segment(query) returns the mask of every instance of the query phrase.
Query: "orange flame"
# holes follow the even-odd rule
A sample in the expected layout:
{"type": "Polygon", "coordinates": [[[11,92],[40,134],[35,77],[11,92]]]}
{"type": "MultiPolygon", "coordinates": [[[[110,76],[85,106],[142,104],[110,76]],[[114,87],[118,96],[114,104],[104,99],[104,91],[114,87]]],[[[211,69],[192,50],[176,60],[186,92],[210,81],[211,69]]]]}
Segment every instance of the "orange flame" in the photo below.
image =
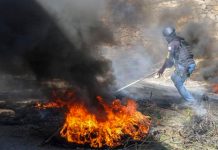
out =
{"type": "Polygon", "coordinates": [[[59,103],[55,102],[51,102],[43,104],[39,102],[36,102],[35,108],[36,107],[41,109],[54,108],[59,108],[64,107],[64,104],[59,103]]]}
{"type": "Polygon", "coordinates": [[[218,93],[218,84],[215,84],[212,86],[213,92],[218,93]]]}
{"type": "MultiPolygon", "coordinates": [[[[121,145],[123,141],[124,137],[128,136],[135,140],[140,140],[144,138],[148,134],[151,121],[150,122],[150,118],[137,111],[137,106],[135,100],[128,100],[126,105],[122,105],[120,100],[116,99],[110,105],[105,102],[99,95],[97,98],[98,102],[102,105],[106,113],[106,119],[102,121],[98,120],[96,114],[91,113],[83,104],[77,103],[72,103],[67,106],[68,110],[65,122],[60,132],[61,136],[71,143],[84,144],[88,144],[92,147],[96,148],[100,148],[104,146],[115,147],[121,145]]],[[[47,106],[54,105],[52,104],[47,106]]]]}

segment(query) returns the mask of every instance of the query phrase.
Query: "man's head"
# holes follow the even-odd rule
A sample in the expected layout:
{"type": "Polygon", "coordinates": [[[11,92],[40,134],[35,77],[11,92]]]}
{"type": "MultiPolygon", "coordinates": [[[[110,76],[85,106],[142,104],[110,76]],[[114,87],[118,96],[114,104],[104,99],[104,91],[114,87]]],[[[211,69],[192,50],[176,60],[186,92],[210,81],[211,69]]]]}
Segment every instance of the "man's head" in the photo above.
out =
{"type": "Polygon", "coordinates": [[[176,35],[175,28],[171,27],[167,27],[163,29],[162,33],[164,37],[165,37],[168,42],[170,42],[176,35]]]}

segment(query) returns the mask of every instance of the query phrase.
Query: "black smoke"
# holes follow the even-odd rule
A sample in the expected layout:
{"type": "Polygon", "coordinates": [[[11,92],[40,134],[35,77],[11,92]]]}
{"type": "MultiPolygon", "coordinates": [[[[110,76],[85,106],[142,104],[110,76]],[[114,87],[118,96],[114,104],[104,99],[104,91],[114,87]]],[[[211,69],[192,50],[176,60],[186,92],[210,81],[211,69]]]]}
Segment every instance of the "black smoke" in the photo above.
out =
{"type": "MultiPolygon", "coordinates": [[[[113,35],[108,27],[104,25],[98,17],[98,16],[91,20],[84,20],[87,18],[81,18],[76,22],[76,26],[69,24],[70,28],[75,31],[74,35],[71,40],[63,31],[57,23],[56,16],[52,16],[34,0],[0,0],[0,7],[0,66],[2,71],[15,75],[31,74],[34,75],[39,82],[54,79],[60,79],[68,82],[83,95],[89,99],[94,99],[98,94],[106,97],[110,97],[110,87],[113,83],[113,79],[110,61],[107,60],[102,56],[99,48],[102,43],[113,43],[113,35]],[[82,25],[85,21],[89,23],[84,29],[82,25]],[[87,36],[92,38],[87,38],[87,36]]],[[[72,14],[77,13],[72,11],[72,14]]],[[[74,1],[75,3],[80,1],[74,1]]]]}
{"type": "Polygon", "coordinates": [[[213,55],[217,46],[213,37],[213,32],[211,32],[211,29],[214,30],[214,28],[212,24],[203,23],[199,23],[191,22],[184,26],[183,33],[182,31],[183,35],[189,43],[190,43],[197,58],[211,58],[213,55]]]}
{"type": "Polygon", "coordinates": [[[205,23],[207,22],[197,23],[191,22],[186,25],[183,30],[183,35],[190,44],[191,44],[193,52],[194,52],[195,58],[198,58],[202,60],[199,64],[198,67],[203,79],[212,83],[218,83],[217,74],[218,73],[217,62],[218,51],[217,50],[218,46],[215,37],[214,39],[214,34],[215,28],[213,24],[214,23],[205,23]]]}

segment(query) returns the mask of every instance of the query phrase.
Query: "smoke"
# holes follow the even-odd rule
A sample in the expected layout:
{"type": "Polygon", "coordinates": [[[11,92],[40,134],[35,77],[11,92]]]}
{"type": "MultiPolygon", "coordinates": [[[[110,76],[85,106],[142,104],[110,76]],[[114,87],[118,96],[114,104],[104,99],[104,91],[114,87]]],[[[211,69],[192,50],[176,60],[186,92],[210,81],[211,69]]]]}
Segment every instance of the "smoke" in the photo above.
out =
{"type": "Polygon", "coordinates": [[[183,33],[183,35],[186,39],[191,45],[193,49],[193,51],[196,57],[201,58],[211,58],[213,54],[214,51],[215,53],[216,46],[217,46],[213,37],[212,38],[213,34],[211,31],[215,30],[212,24],[202,23],[195,23],[193,22],[186,25],[185,26],[182,33],[183,33]]]}
{"type": "Polygon", "coordinates": [[[202,73],[203,77],[206,81],[210,81],[209,82],[214,84],[217,83],[218,83],[218,64],[217,60],[209,60],[211,59],[204,61],[201,68],[200,72],[202,73]]]}
{"type": "Polygon", "coordinates": [[[149,72],[153,71],[152,64],[156,63],[157,58],[162,57],[158,53],[158,56],[156,55],[158,50],[160,50],[159,44],[151,45],[150,41],[155,39],[154,43],[158,41],[152,36],[158,37],[152,32],[155,31],[150,28],[154,16],[153,12],[149,6],[152,1],[148,0],[147,1],[143,0],[110,0],[107,4],[107,11],[108,23],[115,33],[115,37],[117,45],[104,49],[104,54],[108,59],[112,60],[112,65],[114,70],[114,74],[116,78],[116,83],[118,88],[119,88],[127,84],[144,76],[149,72]]]}
{"type": "Polygon", "coordinates": [[[107,51],[106,49],[106,56],[113,61],[112,62],[118,86],[121,87],[146,75],[158,68],[164,60],[167,54],[167,44],[160,31],[166,26],[175,26],[178,35],[183,37],[188,41],[192,48],[196,61],[200,59],[203,60],[197,67],[201,77],[212,82],[216,81],[217,69],[217,60],[213,59],[217,57],[217,45],[214,36],[215,27],[212,20],[200,18],[202,11],[197,7],[199,2],[187,1],[182,1],[162,2],[160,3],[148,1],[117,1],[117,3],[111,0],[109,7],[111,11],[112,19],[118,27],[118,29],[115,38],[120,40],[120,45],[114,47],[107,51]]]}
{"type": "Polygon", "coordinates": [[[193,12],[193,8],[198,4],[194,3],[191,3],[187,1],[186,5],[182,4],[181,4],[174,8],[168,9],[164,9],[161,14],[160,16],[159,23],[160,26],[168,26],[168,25],[176,27],[176,28],[178,35],[184,37],[187,42],[191,45],[193,53],[194,53],[195,59],[201,59],[202,61],[198,65],[199,71],[201,76],[207,81],[214,82],[218,82],[216,77],[218,70],[216,66],[217,66],[217,62],[216,58],[218,53],[217,50],[218,46],[214,37],[216,28],[215,29],[215,24],[212,20],[208,19],[200,20],[202,19],[195,19],[197,18],[197,14],[199,18],[200,13],[199,11],[195,9],[196,12],[193,12]]]}
{"type": "Polygon", "coordinates": [[[176,28],[178,35],[184,37],[187,42],[189,43],[192,48],[193,54],[194,52],[195,59],[202,59],[201,63],[198,64],[198,68],[201,76],[207,81],[213,82],[217,82],[217,78],[216,76],[218,71],[217,66],[217,62],[216,58],[218,53],[217,50],[218,46],[214,37],[215,33],[214,31],[216,30],[214,21],[213,21],[209,19],[203,19],[197,18],[200,16],[201,12],[197,9],[194,7],[198,5],[196,2],[190,2],[188,1],[184,4],[180,3],[174,8],[167,9],[163,9],[159,19],[159,23],[158,24],[163,27],[168,25],[176,27],[176,28]]]}
{"type": "Polygon", "coordinates": [[[114,74],[116,77],[116,84],[118,88],[122,87],[131,82],[138,79],[143,77],[148,71],[152,70],[151,66],[150,65],[152,62],[150,55],[150,54],[145,51],[144,46],[143,48],[140,44],[138,45],[133,45],[129,47],[113,47],[109,49],[106,49],[105,52],[106,57],[107,57],[112,60],[112,65],[114,70],[114,74]]]}
{"type": "Polygon", "coordinates": [[[177,27],[177,31],[181,31],[184,27],[187,22],[191,20],[192,15],[192,11],[191,7],[186,6],[190,3],[182,4],[181,2],[177,2],[175,6],[171,8],[171,5],[162,6],[155,2],[149,1],[126,1],[120,0],[116,2],[110,0],[109,6],[111,13],[112,22],[119,26],[115,38],[120,40],[120,45],[112,48],[110,52],[106,53],[107,57],[112,60],[114,71],[116,78],[117,85],[121,87],[129,83],[145,76],[156,70],[161,66],[161,62],[163,62],[167,54],[167,49],[166,51],[167,44],[165,40],[161,35],[161,31],[164,27],[169,25],[177,27]],[[110,53],[112,50],[112,54],[110,53]]]}
{"type": "Polygon", "coordinates": [[[177,26],[182,26],[179,24],[181,24],[183,20],[181,19],[184,19],[184,21],[190,17],[192,13],[192,11],[189,7],[179,4],[180,5],[174,8],[169,8],[160,10],[160,15],[158,21],[158,25],[163,28],[163,27],[168,26],[172,26],[176,27],[177,26]]]}
{"type": "MultiPolygon", "coordinates": [[[[193,13],[192,9],[195,4],[176,2],[175,7],[164,6],[162,7],[156,2],[148,0],[91,0],[87,1],[75,0],[36,0],[24,0],[20,1],[12,0],[2,0],[0,3],[0,37],[1,41],[0,45],[1,51],[0,55],[1,61],[0,65],[1,70],[13,74],[33,74],[38,81],[57,79],[65,80],[89,99],[91,99],[97,95],[101,95],[105,97],[110,97],[115,78],[118,86],[121,86],[142,77],[158,67],[154,65],[160,64],[164,59],[166,52],[166,44],[161,35],[161,30],[168,25],[176,26],[179,35],[183,35],[192,46],[196,57],[201,58],[211,58],[217,46],[211,35],[211,24],[193,22],[193,13]],[[159,9],[152,9],[157,7],[159,9]]],[[[215,66],[211,69],[214,75],[217,67],[215,66]]],[[[202,72],[209,72],[202,70],[202,72]]]]}
{"type": "Polygon", "coordinates": [[[108,6],[111,22],[113,22],[113,24],[117,26],[124,25],[131,27],[135,27],[140,24],[144,23],[144,22],[148,17],[148,8],[145,9],[146,5],[147,5],[148,1],[147,2],[143,0],[111,0],[108,2],[108,6]]]}
{"type": "Polygon", "coordinates": [[[1,60],[1,68],[2,70],[12,74],[33,74],[38,81],[57,79],[65,80],[81,93],[79,93],[87,99],[88,103],[93,104],[92,98],[93,100],[98,95],[109,98],[111,95],[111,87],[113,83],[113,78],[111,66],[111,62],[103,57],[101,51],[100,46],[105,43],[113,43],[113,34],[108,27],[103,24],[98,15],[98,1],[82,2],[78,0],[74,1],[65,0],[61,1],[47,0],[40,4],[33,0],[24,0],[20,1],[12,0],[4,0],[0,2],[0,15],[1,21],[0,28],[1,36],[0,34],[1,44],[0,42],[1,52],[0,56],[1,60]],[[60,11],[66,9],[71,11],[61,13],[59,17],[58,15],[60,11]],[[61,19],[69,19],[67,20],[59,20],[61,16],[65,16],[61,19]],[[46,4],[50,6],[46,11],[46,4]],[[87,6],[92,6],[92,9],[88,8],[87,6]]]}
{"type": "Polygon", "coordinates": [[[217,62],[216,57],[218,56],[218,52],[217,50],[218,46],[214,37],[214,34],[215,28],[213,23],[208,23],[202,22],[204,23],[190,23],[185,26],[183,30],[183,35],[191,45],[194,53],[196,59],[197,58],[202,59],[202,61],[199,65],[199,71],[200,71],[203,78],[207,81],[209,81],[213,83],[215,82],[217,83],[218,82],[217,77],[218,70],[217,67],[217,62]]]}

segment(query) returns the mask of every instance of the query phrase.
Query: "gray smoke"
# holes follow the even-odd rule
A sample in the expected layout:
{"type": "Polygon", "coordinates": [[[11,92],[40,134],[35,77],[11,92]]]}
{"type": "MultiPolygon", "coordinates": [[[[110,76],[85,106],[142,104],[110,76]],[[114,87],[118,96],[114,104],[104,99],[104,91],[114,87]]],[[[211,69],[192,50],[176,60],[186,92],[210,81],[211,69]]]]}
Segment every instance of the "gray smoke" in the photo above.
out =
{"type": "Polygon", "coordinates": [[[154,71],[152,70],[152,66],[150,64],[152,63],[152,59],[149,53],[146,52],[143,46],[133,44],[132,46],[128,47],[123,46],[117,47],[113,47],[109,49],[111,50],[104,50],[106,51],[105,54],[108,58],[112,60],[112,64],[114,69],[114,74],[116,77],[116,83],[118,88],[119,88],[133,81],[143,77],[144,75],[150,71],[154,71]]]}
{"type": "Polygon", "coordinates": [[[117,45],[110,48],[103,49],[107,58],[113,61],[112,62],[113,67],[116,78],[117,87],[119,88],[129,83],[142,77],[149,72],[153,71],[152,66],[160,55],[157,56],[156,53],[161,48],[156,43],[155,46],[150,44],[150,40],[156,39],[153,36],[153,31],[155,31],[150,28],[154,14],[153,13],[149,6],[153,2],[149,0],[145,1],[146,0],[110,0],[107,6],[107,10],[109,15],[109,23],[110,27],[112,27],[115,34],[115,38],[117,43],[117,45]]]}
{"type": "Polygon", "coordinates": [[[107,8],[109,9],[110,18],[114,25],[118,26],[122,25],[126,25],[131,27],[135,27],[140,24],[144,22],[148,17],[148,13],[145,13],[149,10],[147,8],[145,9],[146,4],[147,6],[147,2],[143,0],[109,0],[107,8]]]}
{"type": "Polygon", "coordinates": [[[158,25],[163,28],[163,27],[168,26],[172,26],[176,27],[176,26],[178,23],[178,21],[184,18],[189,17],[192,13],[192,9],[191,11],[190,7],[185,6],[181,4],[178,5],[180,6],[173,8],[169,8],[160,10],[160,15],[158,19],[158,25]]]}
{"type": "Polygon", "coordinates": [[[217,45],[214,36],[215,27],[214,26],[213,21],[199,18],[200,14],[199,9],[197,9],[198,3],[191,1],[172,1],[161,2],[166,5],[161,6],[157,1],[135,1],[131,3],[133,1],[120,1],[109,5],[112,11],[114,21],[119,25],[123,25],[127,29],[124,31],[131,31],[117,36],[120,37],[124,37],[128,40],[121,41],[120,45],[109,50],[114,53],[107,55],[112,61],[115,74],[119,87],[129,83],[138,79],[153,71],[153,68],[157,68],[159,63],[163,62],[167,52],[167,44],[160,31],[166,26],[172,26],[176,27],[178,35],[184,37],[192,47],[196,59],[202,59],[203,61],[197,65],[203,78],[212,82],[216,81],[217,69],[217,60],[213,59],[217,56],[217,45]],[[140,5],[140,9],[128,9],[130,6],[136,8],[140,5]],[[153,9],[148,7],[153,7],[157,6],[158,9],[153,9]],[[134,38],[139,33],[140,38],[134,38]],[[131,32],[133,27],[136,32],[131,32]],[[132,15],[128,15],[130,11],[132,15]],[[142,16],[143,15],[142,19],[138,19],[142,16]],[[132,16],[136,17],[131,18],[132,16]]]}

